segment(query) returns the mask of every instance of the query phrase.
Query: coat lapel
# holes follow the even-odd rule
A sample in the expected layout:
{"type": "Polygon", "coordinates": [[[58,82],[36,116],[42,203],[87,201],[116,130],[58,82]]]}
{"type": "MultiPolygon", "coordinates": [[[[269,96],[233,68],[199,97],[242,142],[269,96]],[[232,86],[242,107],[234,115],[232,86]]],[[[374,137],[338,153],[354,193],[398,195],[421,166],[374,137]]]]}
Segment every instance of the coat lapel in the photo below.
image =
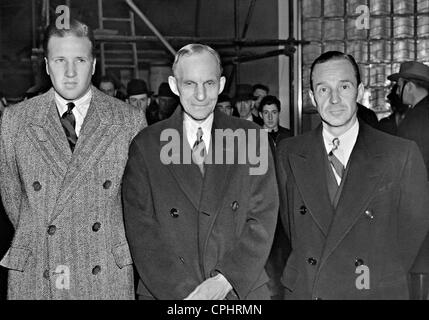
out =
{"type": "Polygon", "coordinates": [[[323,142],[322,133],[322,127],[320,126],[309,135],[300,152],[290,154],[290,162],[295,181],[303,200],[305,206],[308,208],[311,215],[322,232],[326,237],[334,212],[330,200],[327,187],[325,160],[326,154],[323,142]]]}
{"type": "MultiPolygon", "coordinates": [[[[176,152],[180,154],[172,154],[173,158],[180,159],[180,164],[175,164],[173,163],[166,165],[174,177],[180,188],[198,211],[200,198],[203,181],[201,174],[197,165],[190,163],[191,159],[191,148],[187,140],[183,127],[183,122],[182,107],[178,106],[173,114],[166,122],[165,127],[168,129],[175,129],[179,134],[180,139],[181,139],[179,148],[176,148],[176,152]],[[187,161],[183,159],[187,157],[187,161]]],[[[162,146],[160,146],[160,153],[162,146]]]]}
{"type": "Polygon", "coordinates": [[[115,106],[106,103],[102,100],[100,92],[96,89],[92,88],[93,94],[89,108],[80,132],[79,138],[67,169],[62,186],[57,199],[57,207],[52,220],[58,216],[64,208],[66,203],[85,179],[89,171],[92,170],[96,162],[104,155],[107,148],[115,138],[121,129],[123,121],[119,116],[114,117],[115,106]]]}
{"type": "Polygon", "coordinates": [[[370,130],[375,130],[370,128],[365,124],[360,122],[359,134],[354,148],[349,161],[350,166],[338,204],[335,216],[329,231],[321,261],[321,266],[346,235],[363,213],[383,175],[385,168],[383,160],[383,154],[378,151],[382,149],[377,146],[377,142],[371,134],[370,130]]]}
{"type": "MultiPolygon", "coordinates": [[[[215,145],[219,145],[221,141],[216,141],[215,129],[225,129],[220,118],[222,116],[215,111],[211,135],[211,139],[210,150],[207,158],[210,159],[211,163],[205,165],[205,175],[200,203],[200,210],[198,222],[199,224],[199,242],[201,257],[204,257],[205,248],[211,232],[214,222],[219,214],[224,202],[225,196],[228,173],[233,165],[226,165],[226,151],[228,147],[226,144],[226,140],[223,136],[222,149],[216,150],[215,145]],[[216,151],[221,152],[223,161],[220,165],[215,163],[216,155],[216,151]]],[[[237,149],[234,147],[234,159],[237,159],[237,149]]]]}
{"type": "Polygon", "coordinates": [[[42,97],[42,101],[38,105],[34,106],[35,110],[32,113],[32,118],[26,130],[28,138],[34,145],[45,162],[57,179],[62,179],[67,171],[67,167],[72,155],[67,139],[60,122],[57,108],[55,102],[53,89],[51,89],[42,97]]]}

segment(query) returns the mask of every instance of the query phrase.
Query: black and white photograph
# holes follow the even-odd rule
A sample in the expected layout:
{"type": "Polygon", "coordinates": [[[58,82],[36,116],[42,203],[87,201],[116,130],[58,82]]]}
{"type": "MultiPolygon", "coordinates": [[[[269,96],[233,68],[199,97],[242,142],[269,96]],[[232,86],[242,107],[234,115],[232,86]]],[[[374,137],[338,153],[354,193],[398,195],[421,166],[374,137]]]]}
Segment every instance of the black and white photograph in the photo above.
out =
{"type": "Polygon", "coordinates": [[[0,300],[144,300],[161,319],[275,317],[273,312],[297,300],[429,300],[429,0],[0,0],[0,300]]]}

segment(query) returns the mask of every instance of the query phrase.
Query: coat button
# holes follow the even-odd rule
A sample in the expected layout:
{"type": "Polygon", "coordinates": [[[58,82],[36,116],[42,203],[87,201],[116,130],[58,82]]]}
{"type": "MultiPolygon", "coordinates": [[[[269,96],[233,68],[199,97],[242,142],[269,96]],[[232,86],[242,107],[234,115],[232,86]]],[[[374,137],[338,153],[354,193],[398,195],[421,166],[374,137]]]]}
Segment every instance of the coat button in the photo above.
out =
{"type": "Polygon", "coordinates": [[[100,274],[101,268],[99,265],[96,265],[92,270],[92,274],[95,275],[97,275],[99,272],[100,274]]]}
{"type": "Polygon", "coordinates": [[[239,208],[239,204],[238,201],[234,201],[231,203],[231,207],[233,211],[235,211],[239,208]]]}
{"type": "Polygon", "coordinates": [[[300,212],[300,214],[305,215],[307,212],[307,207],[304,205],[302,205],[299,210],[300,212]]]}
{"type": "Polygon", "coordinates": [[[364,210],[366,211],[364,212],[367,217],[371,219],[372,219],[374,218],[372,210],[366,209],[368,210],[364,210]]]}
{"type": "Polygon", "coordinates": [[[316,265],[317,264],[317,260],[311,257],[309,258],[307,259],[309,260],[307,260],[310,265],[316,265]]]}
{"type": "Polygon", "coordinates": [[[172,208],[170,211],[171,216],[175,218],[179,217],[179,212],[176,208],[172,208]]]}
{"type": "Polygon", "coordinates": [[[103,188],[105,189],[109,189],[111,187],[112,183],[110,180],[106,180],[103,184],[103,188]]]}
{"type": "Polygon", "coordinates": [[[92,227],[92,231],[96,232],[99,231],[100,227],[101,229],[101,223],[97,222],[95,223],[94,223],[92,227]]]}
{"type": "Polygon", "coordinates": [[[356,267],[360,266],[364,264],[364,262],[361,258],[357,258],[355,261],[355,265],[356,267]]]}
{"type": "Polygon", "coordinates": [[[35,191],[40,191],[42,187],[39,181],[37,181],[33,182],[33,185],[32,185],[35,191]]]}
{"type": "Polygon", "coordinates": [[[50,225],[48,228],[47,233],[52,236],[53,235],[55,234],[56,230],[56,226],[54,225],[50,225]]]}
{"type": "Polygon", "coordinates": [[[46,270],[43,272],[43,276],[45,279],[49,279],[50,276],[49,271],[50,270],[46,270]]]}

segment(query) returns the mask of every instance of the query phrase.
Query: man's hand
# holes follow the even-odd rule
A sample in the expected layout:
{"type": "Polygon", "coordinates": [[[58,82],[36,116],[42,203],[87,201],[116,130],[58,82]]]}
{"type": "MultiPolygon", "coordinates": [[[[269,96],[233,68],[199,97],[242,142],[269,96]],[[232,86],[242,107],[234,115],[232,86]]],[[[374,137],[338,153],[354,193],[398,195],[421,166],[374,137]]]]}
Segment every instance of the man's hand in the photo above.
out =
{"type": "Polygon", "coordinates": [[[196,289],[183,300],[223,300],[232,288],[232,287],[225,277],[221,274],[217,274],[217,275],[206,280],[196,287],[196,289]]]}

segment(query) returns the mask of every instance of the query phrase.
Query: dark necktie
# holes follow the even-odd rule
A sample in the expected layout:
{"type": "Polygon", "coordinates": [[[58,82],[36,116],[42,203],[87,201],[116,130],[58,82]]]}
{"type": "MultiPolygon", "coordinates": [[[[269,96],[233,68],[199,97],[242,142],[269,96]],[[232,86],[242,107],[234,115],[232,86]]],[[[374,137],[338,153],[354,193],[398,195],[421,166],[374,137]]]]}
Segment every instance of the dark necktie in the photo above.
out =
{"type": "Polygon", "coordinates": [[[199,168],[202,175],[204,176],[204,161],[206,154],[206,149],[204,141],[202,138],[203,134],[202,128],[200,126],[197,131],[197,139],[194,144],[192,150],[192,158],[195,164],[197,164],[199,168]]]}
{"type": "Polygon", "coordinates": [[[60,120],[66,135],[68,141],[72,152],[73,152],[78,139],[75,130],[76,121],[74,116],[72,112],[72,110],[75,106],[76,105],[72,102],[68,102],[70,103],[67,103],[68,110],[62,115],[60,120]]]}
{"type": "Polygon", "coordinates": [[[329,152],[328,157],[329,161],[334,168],[338,176],[342,179],[345,170],[344,166],[339,159],[335,156],[334,151],[336,151],[337,150],[340,143],[339,139],[338,138],[334,138],[332,142],[333,143],[333,147],[331,151],[329,152]]]}

